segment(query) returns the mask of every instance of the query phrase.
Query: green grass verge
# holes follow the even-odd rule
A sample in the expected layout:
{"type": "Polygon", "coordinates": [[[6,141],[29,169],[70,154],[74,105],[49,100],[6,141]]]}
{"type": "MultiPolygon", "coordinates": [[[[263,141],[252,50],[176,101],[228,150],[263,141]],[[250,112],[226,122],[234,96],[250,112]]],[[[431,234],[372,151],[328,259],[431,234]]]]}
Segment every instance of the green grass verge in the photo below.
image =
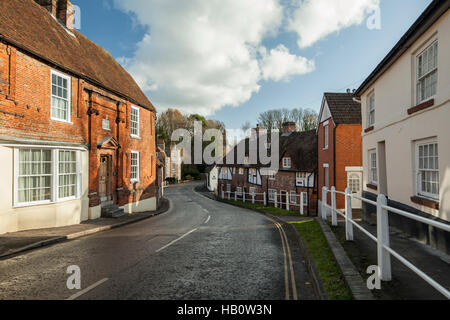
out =
{"type": "Polygon", "coordinates": [[[316,267],[320,278],[321,278],[324,288],[327,293],[330,300],[351,300],[352,296],[351,292],[341,273],[337,263],[318,222],[314,220],[307,220],[309,221],[295,222],[292,223],[296,228],[300,234],[306,245],[308,252],[316,267]]]}
{"type": "Polygon", "coordinates": [[[230,204],[237,205],[244,208],[261,210],[267,213],[277,216],[293,216],[297,217],[301,216],[299,212],[288,211],[288,210],[272,207],[268,206],[268,208],[261,204],[254,204],[246,202],[246,203],[241,202],[232,200],[222,199],[218,199],[218,201],[230,204]]]}

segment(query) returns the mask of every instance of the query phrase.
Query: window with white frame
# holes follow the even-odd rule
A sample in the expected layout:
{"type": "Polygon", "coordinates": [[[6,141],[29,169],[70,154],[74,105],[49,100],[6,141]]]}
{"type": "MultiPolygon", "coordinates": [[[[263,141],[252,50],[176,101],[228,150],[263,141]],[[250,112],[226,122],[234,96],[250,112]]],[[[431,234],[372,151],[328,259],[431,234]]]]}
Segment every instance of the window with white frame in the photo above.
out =
{"type": "Polygon", "coordinates": [[[378,181],[377,168],[377,157],[376,150],[370,150],[369,153],[369,180],[370,184],[377,185],[378,181]]]}
{"type": "Polygon", "coordinates": [[[70,77],[67,76],[55,71],[51,71],[51,119],[56,120],[68,122],[72,121],[71,120],[71,82],[70,77]]]}
{"type": "Polygon", "coordinates": [[[368,96],[367,107],[368,117],[367,119],[368,123],[368,127],[370,127],[374,126],[375,122],[375,93],[373,92],[368,96]]]}
{"type": "Polygon", "coordinates": [[[131,136],[134,137],[138,138],[140,134],[140,110],[138,107],[132,106],[131,107],[131,129],[130,127],[131,132],[131,136]]]}
{"type": "Polygon", "coordinates": [[[307,186],[307,173],[301,172],[297,172],[296,175],[296,185],[299,186],[307,186]]]}
{"type": "Polygon", "coordinates": [[[242,196],[242,187],[238,187],[237,186],[236,191],[237,196],[242,196]]]}
{"type": "Polygon", "coordinates": [[[417,56],[417,105],[432,97],[436,94],[437,90],[437,83],[438,61],[438,42],[436,41],[417,56]]]}
{"type": "Polygon", "coordinates": [[[291,159],[290,157],[287,157],[283,158],[283,168],[291,168],[291,159]]]}
{"type": "Polygon", "coordinates": [[[249,190],[249,194],[251,195],[255,195],[256,193],[256,188],[254,187],[250,187],[249,190]]]}
{"type": "Polygon", "coordinates": [[[227,189],[226,189],[229,194],[231,191],[231,185],[229,184],[227,184],[227,189]]]}
{"type": "Polygon", "coordinates": [[[239,168],[239,175],[244,175],[244,169],[243,168],[239,168]]]}
{"type": "Polygon", "coordinates": [[[80,188],[82,179],[81,174],[80,153],[79,151],[48,149],[15,149],[15,162],[17,165],[15,181],[15,188],[16,192],[15,201],[15,205],[20,206],[42,204],[68,200],[77,198],[80,194],[80,188]]]}
{"type": "Polygon", "coordinates": [[[132,151],[131,154],[131,174],[130,176],[131,182],[139,182],[140,178],[140,153],[136,151],[132,151]]]}
{"type": "Polygon", "coordinates": [[[110,121],[107,119],[102,119],[102,129],[105,130],[109,131],[110,129],[110,121]]]}
{"type": "Polygon", "coordinates": [[[58,156],[58,198],[63,199],[73,198],[76,197],[77,181],[77,155],[75,151],[60,150],[58,156]]]}
{"type": "Polygon", "coordinates": [[[439,174],[438,151],[438,145],[436,141],[428,141],[417,143],[417,150],[416,148],[417,158],[418,175],[417,177],[418,195],[427,197],[435,199],[439,199],[439,192],[440,188],[439,183],[439,174]]]}
{"type": "Polygon", "coordinates": [[[257,184],[257,169],[252,168],[250,169],[249,170],[249,183],[257,184]]]}
{"type": "Polygon", "coordinates": [[[325,125],[324,128],[324,149],[328,149],[329,145],[329,125],[325,125]]]}
{"type": "Polygon", "coordinates": [[[269,189],[268,192],[268,197],[269,201],[275,201],[276,195],[276,190],[272,189],[269,189]]]}
{"type": "Polygon", "coordinates": [[[297,197],[296,192],[292,191],[290,193],[290,203],[292,204],[296,204],[297,202],[297,197]]]}

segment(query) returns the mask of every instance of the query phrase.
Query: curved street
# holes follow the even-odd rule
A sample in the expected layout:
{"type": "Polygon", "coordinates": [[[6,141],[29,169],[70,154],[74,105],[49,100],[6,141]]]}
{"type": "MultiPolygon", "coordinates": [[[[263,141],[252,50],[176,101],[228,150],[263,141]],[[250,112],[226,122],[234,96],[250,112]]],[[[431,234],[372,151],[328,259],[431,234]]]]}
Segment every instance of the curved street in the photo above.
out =
{"type": "Polygon", "coordinates": [[[0,261],[0,299],[111,299],[115,300],[138,299],[168,299],[172,300],[213,299],[252,300],[316,299],[309,275],[306,270],[303,256],[289,229],[280,226],[269,218],[252,211],[231,206],[208,199],[194,191],[196,183],[166,188],[164,196],[172,202],[169,211],[153,218],[120,228],[38,250],[4,261],[0,261]],[[70,265],[80,266],[82,290],[68,290],[66,283],[69,275],[65,272],[70,265]]]}

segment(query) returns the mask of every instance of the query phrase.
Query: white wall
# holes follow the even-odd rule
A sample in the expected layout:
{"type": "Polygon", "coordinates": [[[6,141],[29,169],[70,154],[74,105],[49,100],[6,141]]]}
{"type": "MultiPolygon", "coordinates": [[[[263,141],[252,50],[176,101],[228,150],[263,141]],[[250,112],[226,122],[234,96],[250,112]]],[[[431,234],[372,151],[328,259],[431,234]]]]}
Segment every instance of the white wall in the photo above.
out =
{"type": "Polygon", "coordinates": [[[2,179],[0,186],[0,234],[25,230],[56,227],[78,224],[83,221],[89,219],[89,201],[88,197],[89,169],[88,151],[81,152],[83,181],[82,190],[82,195],[80,199],[58,203],[17,208],[13,208],[14,180],[14,171],[13,160],[14,162],[13,148],[5,147],[0,146],[0,175],[2,179]]]}
{"type": "Polygon", "coordinates": [[[446,12],[401,58],[362,95],[361,99],[362,105],[363,129],[367,128],[367,99],[370,92],[375,91],[375,106],[376,110],[374,131],[363,135],[364,189],[371,192],[375,191],[365,188],[368,182],[369,170],[368,150],[375,149],[378,142],[386,141],[387,181],[390,199],[400,202],[446,220],[450,221],[450,145],[449,141],[450,133],[450,12],[446,12]],[[433,137],[437,137],[439,150],[440,184],[440,211],[435,210],[412,203],[410,199],[416,195],[415,170],[416,166],[414,141],[433,137]],[[437,38],[438,42],[438,83],[434,106],[430,108],[408,116],[407,110],[417,105],[415,90],[416,85],[415,72],[416,56],[437,38]]]}

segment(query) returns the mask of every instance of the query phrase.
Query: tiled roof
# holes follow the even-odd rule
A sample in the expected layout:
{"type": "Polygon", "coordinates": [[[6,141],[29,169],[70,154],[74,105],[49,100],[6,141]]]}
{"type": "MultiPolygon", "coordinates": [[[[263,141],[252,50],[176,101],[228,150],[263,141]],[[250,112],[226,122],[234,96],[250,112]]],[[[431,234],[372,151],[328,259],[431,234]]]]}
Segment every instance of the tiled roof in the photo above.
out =
{"type": "Polygon", "coordinates": [[[59,22],[49,14],[47,10],[31,0],[0,0],[0,38],[44,60],[49,63],[105,89],[147,109],[154,110],[153,105],[125,69],[105,50],[75,30],[71,31],[73,35],[59,22]]]}
{"type": "Polygon", "coordinates": [[[291,158],[292,165],[292,169],[299,171],[306,171],[310,172],[315,170],[317,167],[317,152],[318,144],[317,136],[315,130],[310,131],[302,132],[293,132],[289,137],[280,137],[280,160],[287,153],[291,158]]]}
{"type": "Polygon", "coordinates": [[[355,101],[353,93],[325,93],[324,95],[326,100],[334,122],[337,124],[362,124],[361,108],[361,104],[355,101]]]}
{"type": "MultiPolygon", "coordinates": [[[[279,152],[280,162],[285,153],[290,155],[292,162],[292,169],[295,171],[307,171],[309,172],[315,170],[317,166],[317,136],[314,129],[313,131],[301,132],[293,132],[289,135],[280,134],[279,143],[280,143],[279,152]]],[[[224,164],[221,166],[230,167],[269,167],[266,165],[261,165],[259,159],[257,165],[241,165],[243,164],[229,165],[226,164],[226,158],[224,158],[224,164]]],[[[245,144],[245,152],[247,156],[249,153],[249,138],[241,141],[239,144],[245,144]]],[[[234,146],[234,156],[235,160],[234,163],[237,163],[237,154],[238,146],[234,146]]],[[[259,137],[265,141],[266,136],[259,137]]]]}

